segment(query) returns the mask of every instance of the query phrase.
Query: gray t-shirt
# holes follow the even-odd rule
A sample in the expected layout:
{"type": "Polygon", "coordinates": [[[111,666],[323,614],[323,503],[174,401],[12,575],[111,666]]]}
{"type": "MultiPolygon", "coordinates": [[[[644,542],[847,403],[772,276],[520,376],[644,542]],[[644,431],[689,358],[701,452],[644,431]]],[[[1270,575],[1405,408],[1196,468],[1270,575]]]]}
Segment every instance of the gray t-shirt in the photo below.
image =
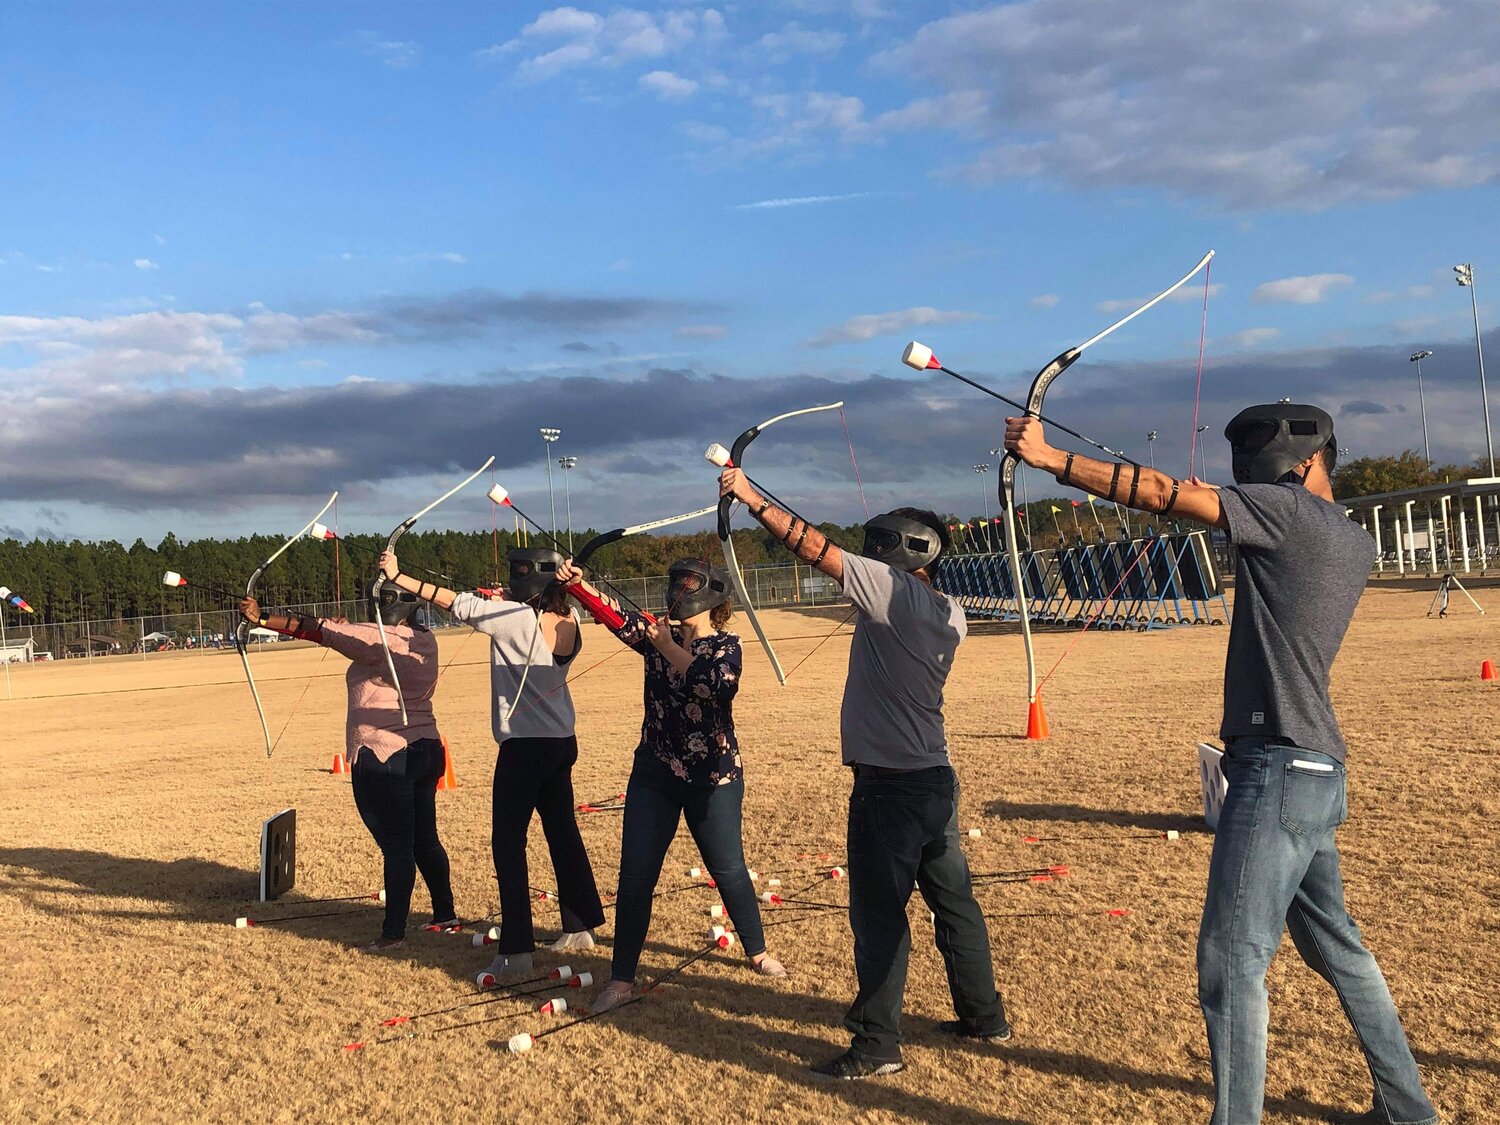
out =
{"type": "Polygon", "coordinates": [[[1226,658],[1221,739],[1239,736],[1283,738],[1302,748],[1323,752],[1343,761],[1347,751],[1328,696],[1329,673],[1367,580],[1376,550],[1371,536],[1347,516],[1345,507],[1319,498],[1297,484],[1225,486],[1219,494],[1237,559],[1234,611],[1226,658]]]}
{"type": "Polygon", "coordinates": [[[490,637],[492,732],[497,743],[516,737],[566,738],[574,734],[575,716],[569,688],[566,684],[568,670],[582,645],[581,631],[572,654],[561,663],[554,655],[543,636],[536,610],[526,604],[508,601],[492,601],[471,593],[459,593],[451,609],[452,616],[490,637]],[[509,722],[505,717],[520,689],[523,673],[526,677],[524,689],[509,722]]]}
{"type": "Polygon", "coordinates": [[[943,715],[943,689],[957,648],[968,630],[959,600],[938,592],[914,576],[880,562],[844,552],[843,588],[859,612],[853,639],[841,712],[841,738],[844,763],[907,770],[949,765],[943,715]]]}

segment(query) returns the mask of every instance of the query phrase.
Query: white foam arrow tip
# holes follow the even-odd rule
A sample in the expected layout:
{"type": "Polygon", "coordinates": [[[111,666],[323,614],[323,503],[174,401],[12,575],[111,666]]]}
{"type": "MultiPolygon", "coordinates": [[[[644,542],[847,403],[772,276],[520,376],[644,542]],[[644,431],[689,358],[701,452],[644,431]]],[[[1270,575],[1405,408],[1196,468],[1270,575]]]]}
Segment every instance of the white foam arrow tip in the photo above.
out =
{"type": "Polygon", "coordinates": [[[918,370],[925,370],[941,366],[930,348],[916,341],[911,341],[906,346],[902,355],[902,362],[911,367],[918,370]]]}
{"type": "Polygon", "coordinates": [[[314,523],[308,533],[309,538],[316,539],[334,539],[337,537],[333,531],[325,525],[320,523],[314,523]]]}
{"type": "Polygon", "coordinates": [[[730,451],[720,444],[714,443],[707,448],[704,455],[706,459],[718,467],[723,468],[729,465],[731,460],[730,451]]]}
{"type": "Polygon", "coordinates": [[[510,1038],[508,1042],[508,1050],[512,1053],[520,1053],[530,1050],[534,1042],[533,1037],[528,1033],[520,1033],[510,1038]]]}
{"type": "Polygon", "coordinates": [[[498,505],[509,505],[509,495],[507,490],[498,484],[493,484],[487,493],[487,497],[494,503],[498,505]]]}
{"type": "Polygon", "coordinates": [[[178,587],[186,585],[186,582],[181,575],[176,572],[169,571],[164,574],[162,581],[164,586],[173,587],[178,587]]]}

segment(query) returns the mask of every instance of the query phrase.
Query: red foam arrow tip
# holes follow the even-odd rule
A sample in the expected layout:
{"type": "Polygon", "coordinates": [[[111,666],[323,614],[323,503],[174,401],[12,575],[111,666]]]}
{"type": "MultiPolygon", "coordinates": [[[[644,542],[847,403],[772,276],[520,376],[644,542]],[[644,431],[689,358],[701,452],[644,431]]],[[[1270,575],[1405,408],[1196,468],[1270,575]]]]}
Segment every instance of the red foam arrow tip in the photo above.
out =
{"type": "Polygon", "coordinates": [[[400,1016],[387,1019],[382,1022],[382,1026],[395,1026],[404,1023],[409,1022],[409,1017],[404,1016],[400,1016]]]}
{"type": "Polygon", "coordinates": [[[1114,908],[1107,911],[1107,914],[1112,917],[1120,917],[1129,915],[1132,912],[1128,909],[1122,908],[1114,908]]]}
{"type": "Polygon", "coordinates": [[[366,1045],[362,1042],[355,1042],[344,1045],[343,1049],[347,1051],[352,1051],[362,1049],[366,1045]]]}
{"type": "Polygon", "coordinates": [[[1031,844],[1035,844],[1040,842],[1038,837],[1032,836],[1023,836],[1022,842],[1031,844]]]}

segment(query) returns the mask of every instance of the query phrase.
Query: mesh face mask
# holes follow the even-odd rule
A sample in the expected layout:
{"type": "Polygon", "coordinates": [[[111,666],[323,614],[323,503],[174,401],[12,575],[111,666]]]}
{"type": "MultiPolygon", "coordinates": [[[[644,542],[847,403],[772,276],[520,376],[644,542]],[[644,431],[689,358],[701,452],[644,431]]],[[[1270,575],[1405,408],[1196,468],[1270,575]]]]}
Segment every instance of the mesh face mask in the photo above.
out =
{"type": "Polygon", "coordinates": [[[530,603],[543,594],[555,579],[557,568],[564,560],[561,554],[548,548],[513,548],[508,554],[510,573],[510,593],[517,600],[530,603]]]}
{"type": "Polygon", "coordinates": [[[1231,445],[1233,477],[1238,484],[1271,484],[1289,480],[1302,483],[1307,475],[1295,473],[1297,467],[1336,441],[1332,417],[1318,407],[1302,404],[1278,403],[1250,407],[1238,414],[1226,427],[1224,432],[1231,445]]]}
{"type": "Polygon", "coordinates": [[[861,553],[864,557],[885,563],[896,569],[911,572],[929,566],[942,553],[942,541],[936,531],[920,521],[890,514],[881,514],[864,524],[865,538],[861,553]]]}
{"type": "Polygon", "coordinates": [[[668,613],[671,619],[682,621],[708,611],[730,600],[728,577],[723,571],[699,559],[686,559],[675,562],[669,570],[668,613]]]}

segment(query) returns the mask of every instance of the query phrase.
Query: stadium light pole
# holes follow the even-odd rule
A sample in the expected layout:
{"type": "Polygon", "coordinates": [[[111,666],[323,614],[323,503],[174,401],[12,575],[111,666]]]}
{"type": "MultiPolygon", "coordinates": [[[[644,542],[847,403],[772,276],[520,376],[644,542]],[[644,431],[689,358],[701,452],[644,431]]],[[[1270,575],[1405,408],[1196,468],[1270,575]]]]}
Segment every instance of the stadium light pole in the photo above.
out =
{"type": "Polygon", "coordinates": [[[1150,466],[1154,471],[1154,443],[1158,436],[1158,432],[1154,430],[1148,432],[1147,437],[1150,466]]]}
{"type": "MultiPolygon", "coordinates": [[[[1205,443],[1199,440],[1198,445],[1202,468],[1202,476],[1198,478],[1202,480],[1206,479],[1206,452],[1205,443]]],[[[1208,429],[1207,424],[1200,424],[1197,428],[1196,432],[1200,435],[1208,429]]],[[[1192,466],[1190,466],[1190,475],[1192,470],[1192,466]]]]}
{"type": "Polygon", "coordinates": [[[1420,350],[1409,357],[1409,361],[1416,364],[1417,375],[1419,386],[1419,402],[1424,443],[1424,457],[1430,470],[1432,465],[1427,422],[1425,410],[1425,394],[1420,361],[1433,355],[1432,350],[1420,350]]]}
{"type": "Polygon", "coordinates": [[[546,455],[545,461],[548,475],[549,495],[549,504],[551,512],[551,529],[554,540],[556,536],[555,500],[553,492],[553,480],[550,451],[551,447],[560,437],[560,429],[543,427],[539,431],[545,443],[546,455]]]}
{"type": "Polygon", "coordinates": [[[1462,263],[1453,267],[1456,282],[1459,286],[1468,288],[1470,292],[1483,410],[1489,473],[1492,478],[1496,475],[1494,453],[1479,323],[1477,313],[1477,300],[1472,263],[1462,263]]]}
{"type": "Polygon", "coordinates": [[[991,466],[987,463],[982,463],[974,466],[975,473],[980,475],[982,496],[984,504],[986,534],[985,538],[988,551],[993,555],[994,549],[988,503],[987,476],[991,466]]]}
{"type": "Polygon", "coordinates": [[[573,531],[571,523],[570,486],[569,484],[570,472],[578,464],[578,459],[573,456],[565,456],[558,459],[558,463],[564,471],[566,515],[568,534],[569,554],[573,552],[573,531]]]}

